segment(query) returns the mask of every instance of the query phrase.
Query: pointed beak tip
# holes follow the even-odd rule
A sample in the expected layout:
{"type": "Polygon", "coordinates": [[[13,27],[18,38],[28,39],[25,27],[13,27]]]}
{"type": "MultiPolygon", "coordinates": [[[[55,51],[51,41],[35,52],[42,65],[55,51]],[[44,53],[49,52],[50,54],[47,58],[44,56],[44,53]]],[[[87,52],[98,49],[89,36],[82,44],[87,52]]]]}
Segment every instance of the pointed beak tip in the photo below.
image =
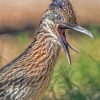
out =
{"type": "Polygon", "coordinates": [[[68,60],[68,63],[70,67],[71,65],[71,61],[68,60]]]}
{"type": "Polygon", "coordinates": [[[93,33],[89,34],[89,37],[94,40],[95,39],[93,35],[91,34],[93,33]]]}
{"type": "Polygon", "coordinates": [[[90,37],[94,40],[95,39],[93,35],[90,37]]]}
{"type": "Polygon", "coordinates": [[[85,34],[89,36],[90,38],[94,40],[94,36],[93,35],[90,31],[86,30],[85,34]]]}

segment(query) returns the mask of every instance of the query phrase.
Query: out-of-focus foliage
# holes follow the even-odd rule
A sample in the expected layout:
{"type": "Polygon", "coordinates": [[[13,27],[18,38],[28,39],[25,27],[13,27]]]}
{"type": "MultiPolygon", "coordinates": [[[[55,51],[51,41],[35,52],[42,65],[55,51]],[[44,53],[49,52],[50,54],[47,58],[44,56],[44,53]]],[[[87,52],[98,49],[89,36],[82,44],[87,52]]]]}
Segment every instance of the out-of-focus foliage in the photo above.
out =
{"type": "Polygon", "coordinates": [[[47,92],[43,98],[43,100],[100,100],[100,27],[98,26],[91,26],[87,28],[94,34],[95,40],[91,40],[86,37],[82,37],[80,43],[78,43],[80,52],[77,56],[73,55],[72,56],[72,64],[73,65],[69,66],[66,58],[63,51],[61,53],[58,60],[57,64],[56,64],[52,80],[51,84],[47,92]]]}

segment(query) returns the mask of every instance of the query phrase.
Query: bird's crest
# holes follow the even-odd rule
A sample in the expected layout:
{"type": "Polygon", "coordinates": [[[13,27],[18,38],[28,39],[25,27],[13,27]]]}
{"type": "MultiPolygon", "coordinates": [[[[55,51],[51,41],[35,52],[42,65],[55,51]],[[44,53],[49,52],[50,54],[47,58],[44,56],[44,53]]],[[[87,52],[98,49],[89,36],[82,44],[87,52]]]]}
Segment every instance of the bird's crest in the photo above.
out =
{"type": "Polygon", "coordinates": [[[71,3],[69,0],[52,0],[51,7],[53,5],[54,6],[63,10],[64,10],[65,14],[66,12],[68,22],[72,23],[77,24],[76,16],[75,15],[72,4],[71,3]]]}
{"type": "Polygon", "coordinates": [[[70,4],[69,0],[53,0],[52,2],[52,6],[53,5],[57,7],[60,7],[62,9],[66,8],[68,5],[69,2],[70,4]]]}

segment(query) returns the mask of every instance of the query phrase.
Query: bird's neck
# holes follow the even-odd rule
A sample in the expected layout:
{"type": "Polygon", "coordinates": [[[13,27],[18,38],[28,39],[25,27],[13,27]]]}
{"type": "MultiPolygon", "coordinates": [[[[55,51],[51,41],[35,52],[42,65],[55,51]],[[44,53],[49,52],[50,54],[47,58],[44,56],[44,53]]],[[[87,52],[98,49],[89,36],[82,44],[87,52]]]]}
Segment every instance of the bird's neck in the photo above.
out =
{"type": "MultiPolygon", "coordinates": [[[[27,59],[27,65],[29,64],[30,66],[29,62],[33,62],[34,62],[33,70],[36,62],[41,63],[43,64],[43,68],[45,68],[49,63],[49,66],[52,66],[56,59],[57,59],[61,46],[59,39],[55,32],[57,32],[52,29],[52,24],[49,23],[53,23],[48,19],[46,18],[42,20],[39,26],[37,33],[35,37],[35,39],[30,46],[31,47],[27,49],[27,53],[24,55],[28,55],[30,56],[26,58],[24,62],[26,62],[27,59]],[[42,61],[45,61],[45,63],[42,63],[42,61]],[[30,57],[30,61],[29,60],[30,57]],[[50,63],[51,61],[51,65],[50,63]]],[[[40,66],[35,66],[38,67],[40,66]]]]}
{"type": "MultiPolygon", "coordinates": [[[[31,45],[31,48],[28,49],[27,53],[25,53],[26,56],[29,55],[24,61],[24,66],[26,66],[29,73],[27,74],[30,75],[33,77],[35,73],[36,77],[37,75],[37,81],[39,80],[41,84],[44,79],[46,80],[43,82],[46,86],[46,89],[50,81],[51,76],[52,76],[54,65],[56,62],[60,49],[61,48],[60,43],[57,36],[55,34],[51,29],[51,25],[50,27],[48,23],[48,19],[47,19],[41,23],[38,30],[38,34],[37,32],[35,39],[36,37],[35,43],[34,41],[31,45]],[[39,75],[41,76],[38,76],[39,75]]],[[[42,84],[41,85],[42,87],[42,84]]]]}
{"type": "Polygon", "coordinates": [[[45,17],[41,22],[38,29],[38,33],[42,33],[50,35],[53,39],[54,37],[54,40],[60,41],[58,39],[56,28],[56,26],[54,26],[53,22],[49,20],[49,19],[45,17]]]}

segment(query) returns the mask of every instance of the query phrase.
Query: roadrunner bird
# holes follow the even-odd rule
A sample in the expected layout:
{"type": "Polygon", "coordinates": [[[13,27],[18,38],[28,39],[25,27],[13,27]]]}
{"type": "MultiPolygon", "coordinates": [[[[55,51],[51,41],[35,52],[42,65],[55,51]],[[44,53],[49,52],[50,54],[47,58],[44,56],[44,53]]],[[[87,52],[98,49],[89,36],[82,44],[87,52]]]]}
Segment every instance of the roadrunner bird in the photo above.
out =
{"type": "Polygon", "coordinates": [[[68,32],[71,30],[77,31],[85,34],[93,38],[93,36],[90,32],[83,28],[77,25],[77,23],[75,15],[71,4],[69,0],[53,0],[48,9],[44,15],[42,19],[38,28],[37,34],[34,37],[33,41],[29,46],[21,55],[5,66],[0,69],[0,100],[39,100],[44,92],[47,88],[50,82],[54,67],[54,63],[55,64],[61,47],[63,47],[69,63],[71,64],[71,59],[69,51],[69,48],[72,48],[74,50],[69,44],[66,39],[66,34],[65,36],[66,31],[68,32]],[[68,29],[69,31],[66,30],[68,29]]]}

